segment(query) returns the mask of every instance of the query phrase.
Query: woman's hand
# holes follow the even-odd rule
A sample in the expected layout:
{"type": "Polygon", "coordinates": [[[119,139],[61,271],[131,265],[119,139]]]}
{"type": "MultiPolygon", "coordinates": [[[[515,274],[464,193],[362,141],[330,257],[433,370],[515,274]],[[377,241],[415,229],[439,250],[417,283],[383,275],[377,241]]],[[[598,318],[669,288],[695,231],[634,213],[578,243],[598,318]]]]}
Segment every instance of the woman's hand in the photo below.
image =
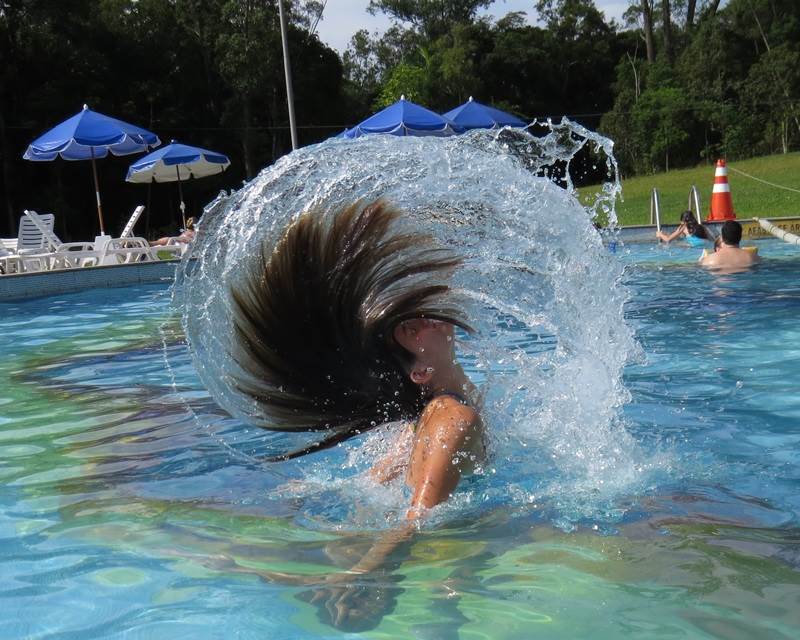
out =
{"type": "Polygon", "coordinates": [[[680,237],[686,233],[686,224],[682,222],[675,231],[668,235],[659,230],[656,234],[658,240],[666,243],[670,243],[673,240],[680,237]]]}
{"type": "Polygon", "coordinates": [[[349,632],[359,632],[371,629],[378,625],[385,614],[392,610],[396,604],[397,597],[403,590],[395,585],[399,578],[384,570],[361,574],[352,572],[335,573],[328,576],[312,589],[299,593],[296,597],[317,607],[317,615],[321,622],[349,632]]]}

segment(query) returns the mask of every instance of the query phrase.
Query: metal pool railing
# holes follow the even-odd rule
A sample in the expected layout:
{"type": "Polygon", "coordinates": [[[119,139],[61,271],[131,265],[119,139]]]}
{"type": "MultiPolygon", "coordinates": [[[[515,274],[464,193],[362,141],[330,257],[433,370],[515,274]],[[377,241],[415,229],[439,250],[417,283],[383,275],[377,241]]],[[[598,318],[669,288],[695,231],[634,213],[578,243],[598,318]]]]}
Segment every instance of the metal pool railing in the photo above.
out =
{"type": "Polygon", "coordinates": [[[687,208],[688,210],[693,212],[698,224],[704,224],[701,218],[700,195],[695,185],[692,185],[689,194],[687,208]]]}
{"type": "Polygon", "coordinates": [[[657,188],[654,187],[652,190],[650,204],[650,225],[655,224],[657,231],[661,231],[660,216],[660,211],[659,196],[657,188]]]}

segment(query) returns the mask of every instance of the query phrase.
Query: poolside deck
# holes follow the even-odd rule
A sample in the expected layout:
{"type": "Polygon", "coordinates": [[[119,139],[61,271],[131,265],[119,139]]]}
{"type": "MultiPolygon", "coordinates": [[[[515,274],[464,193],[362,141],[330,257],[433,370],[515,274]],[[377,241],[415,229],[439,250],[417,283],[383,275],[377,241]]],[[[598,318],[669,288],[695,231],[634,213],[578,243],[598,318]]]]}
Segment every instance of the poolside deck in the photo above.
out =
{"type": "Polygon", "coordinates": [[[176,267],[180,260],[174,259],[137,263],[32,272],[0,276],[0,302],[7,302],[80,291],[91,288],[103,288],[155,283],[169,284],[174,280],[176,267]]]}

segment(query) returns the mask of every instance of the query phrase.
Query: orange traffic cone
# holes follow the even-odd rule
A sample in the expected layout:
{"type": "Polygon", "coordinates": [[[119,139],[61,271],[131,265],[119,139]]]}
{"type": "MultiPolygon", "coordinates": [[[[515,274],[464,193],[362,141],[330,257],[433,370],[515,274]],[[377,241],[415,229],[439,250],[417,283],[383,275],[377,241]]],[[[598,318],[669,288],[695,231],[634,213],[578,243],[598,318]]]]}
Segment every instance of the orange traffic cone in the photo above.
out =
{"type": "Polygon", "coordinates": [[[715,177],[713,189],[710,204],[710,212],[707,221],[714,221],[735,220],[736,216],[733,209],[732,198],[728,180],[726,163],[724,159],[719,159],[716,164],[715,177]]]}

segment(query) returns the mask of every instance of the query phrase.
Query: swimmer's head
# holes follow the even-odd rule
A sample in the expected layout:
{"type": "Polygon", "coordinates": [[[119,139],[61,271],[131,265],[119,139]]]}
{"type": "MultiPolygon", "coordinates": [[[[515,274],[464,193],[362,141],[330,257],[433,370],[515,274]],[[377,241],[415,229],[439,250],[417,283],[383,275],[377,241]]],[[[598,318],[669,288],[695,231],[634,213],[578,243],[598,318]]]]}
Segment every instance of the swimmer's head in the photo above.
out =
{"type": "Polygon", "coordinates": [[[196,219],[193,217],[189,217],[186,221],[186,229],[189,230],[194,230],[196,222],[196,219]]]}
{"type": "Polygon", "coordinates": [[[429,384],[436,373],[445,371],[451,368],[455,362],[454,339],[454,325],[447,322],[425,318],[413,318],[399,323],[393,328],[392,337],[397,346],[398,358],[412,382],[421,386],[429,384]]]}
{"type": "Polygon", "coordinates": [[[418,375],[421,361],[423,374],[434,365],[424,359],[445,354],[440,344],[452,351],[452,326],[469,329],[447,283],[461,260],[428,235],[397,230],[399,211],[380,200],[367,204],[358,202],[331,213],[320,210],[305,212],[290,224],[277,244],[265,243],[239,286],[232,290],[234,336],[232,354],[240,369],[233,375],[236,388],[252,400],[254,423],[268,429],[287,431],[318,431],[327,433],[319,442],[281,457],[286,459],[328,447],[389,420],[414,419],[422,408],[424,376],[418,375]],[[420,330],[421,342],[406,342],[402,332],[420,330]]]}
{"type": "Polygon", "coordinates": [[[742,228],[741,224],[734,220],[728,220],[721,226],[721,234],[722,240],[726,245],[737,246],[740,244],[742,235],[742,228]]]}

